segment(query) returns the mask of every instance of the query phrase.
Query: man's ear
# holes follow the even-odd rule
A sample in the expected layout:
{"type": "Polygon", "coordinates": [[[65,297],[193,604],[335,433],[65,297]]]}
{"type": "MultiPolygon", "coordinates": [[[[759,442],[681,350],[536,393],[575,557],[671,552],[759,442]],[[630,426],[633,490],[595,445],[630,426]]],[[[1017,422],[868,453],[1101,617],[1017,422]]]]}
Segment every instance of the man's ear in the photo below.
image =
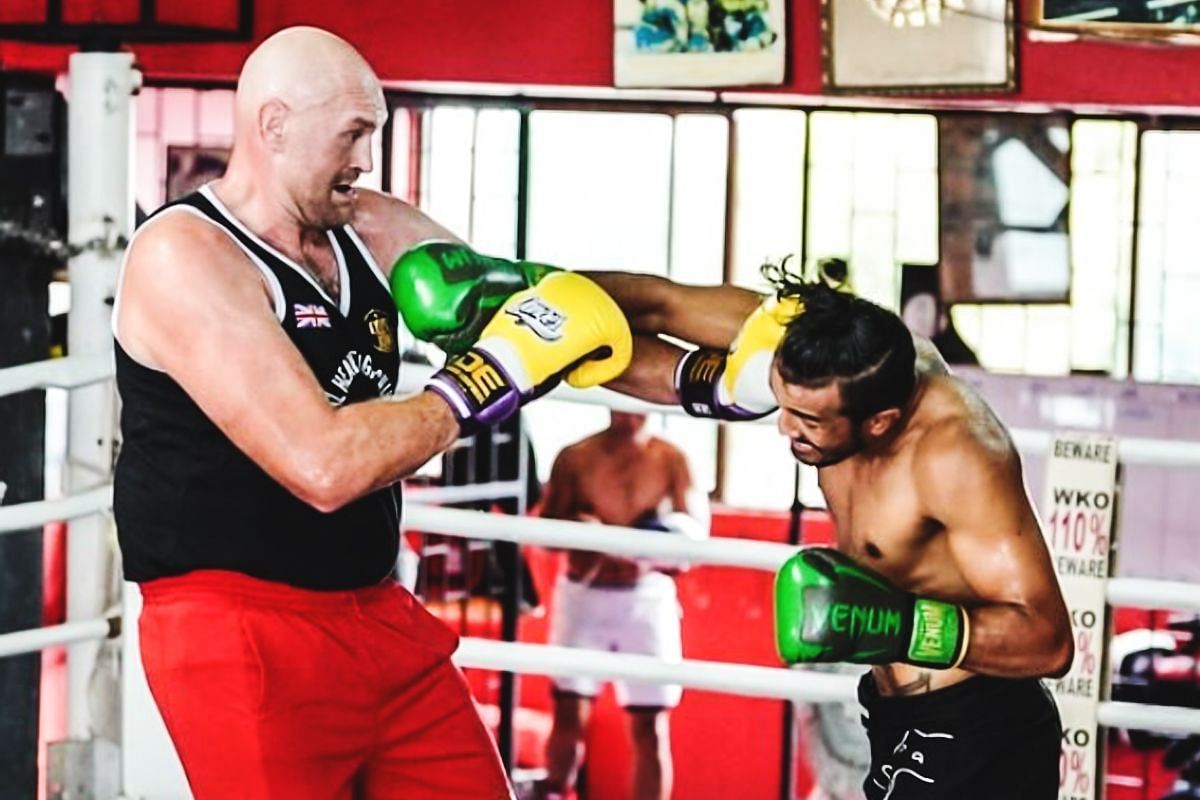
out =
{"type": "Polygon", "coordinates": [[[900,420],[901,412],[900,408],[889,408],[874,414],[865,420],[863,429],[865,434],[872,438],[879,438],[888,433],[895,424],[900,420]]]}
{"type": "Polygon", "coordinates": [[[289,110],[288,106],[279,99],[268,100],[260,109],[258,121],[260,135],[267,149],[276,152],[283,150],[285,126],[289,110]]]}

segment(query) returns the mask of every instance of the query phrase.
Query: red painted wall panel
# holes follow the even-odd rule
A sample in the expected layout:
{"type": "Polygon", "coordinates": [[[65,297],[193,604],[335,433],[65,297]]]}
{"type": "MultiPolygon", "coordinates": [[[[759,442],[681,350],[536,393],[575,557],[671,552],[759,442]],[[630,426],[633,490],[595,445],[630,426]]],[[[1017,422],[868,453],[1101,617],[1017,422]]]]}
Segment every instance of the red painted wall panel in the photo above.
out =
{"type": "MultiPolygon", "coordinates": [[[[516,4],[461,0],[431,0],[418,4],[364,0],[351,7],[312,0],[258,2],[255,27],[259,38],[286,25],[303,23],[323,26],[349,38],[366,54],[386,81],[434,80],[604,86],[612,84],[611,3],[566,3],[554,0],[529,0],[516,4]]],[[[1189,107],[1200,103],[1200,83],[1191,78],[1200,66],[1200,48],[1096,42],[1032,42],[1022,35],[1018,44],[1020,90],[1012,95],[992,95],[985,101],[1002,107],[1017,104],[1083,104],[1132,108],[1155,106],[1189,107]]],[[[248,50],[248,45],[136,46],[140,63],[151,76],[233,78],[248,50]]],[[[795,0],[791,5],[789,78],[780,91],[813,95],[820,93],[819,0],[795,0]]],[[[0,65],[8,69],[63,69],[68,50],[0,42],[0,65]]]]}

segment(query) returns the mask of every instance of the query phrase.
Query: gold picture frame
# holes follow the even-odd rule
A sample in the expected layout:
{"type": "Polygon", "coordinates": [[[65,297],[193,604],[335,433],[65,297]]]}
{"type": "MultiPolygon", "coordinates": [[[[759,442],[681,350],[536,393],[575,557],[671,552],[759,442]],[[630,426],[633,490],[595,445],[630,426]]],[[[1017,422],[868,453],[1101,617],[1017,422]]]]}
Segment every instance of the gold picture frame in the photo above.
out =
{"type": "Polygon", "coordinates": [[[822,0],[822,72],[825,92],[839,94],[934,94],[1008,92],[1016,90],[1015,0],[822,0]]]}
{"type": "Polygon", "coordinates": [[[1030,0],[1030,10],[1034,28],[1128,38],[1162,38],[1184,35],[1192,37],[1200,35],[1200,0],[1066,0],[1030,0]]]}

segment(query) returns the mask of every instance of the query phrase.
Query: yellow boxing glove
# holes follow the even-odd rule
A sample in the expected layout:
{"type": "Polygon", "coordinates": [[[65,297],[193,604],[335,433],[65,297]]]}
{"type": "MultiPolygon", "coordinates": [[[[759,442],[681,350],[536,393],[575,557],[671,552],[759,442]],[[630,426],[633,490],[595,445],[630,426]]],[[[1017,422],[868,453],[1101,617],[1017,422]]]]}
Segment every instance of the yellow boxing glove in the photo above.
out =
{"type": "Polygon", "coordinates": [[[775,411],[776,405],[769,381],[771,364],[788,322],[803,311],[803,304],[795,297],[778,298],[772,294],[743,323],[728,352],[701,348],[690,352],[681,359],[676,370],[675,383],[682,407],[692,416],[732,420],[757,419],[775,411]]]}
{"type": "Polygon", "coordinates": [[[584,388],[612,380],[624,371],[632,358],[632,335],[625,317],[614,301],[594,282],[578,273],[560,272],[548,275],[537,285],[511,295],[483,329],[477,342],[467,352],[449,359],[444,368],[431,378],[427,388],[445,398],[465,431],[500,423],[525,403],[553,389],[564,376],[573,387],[584,388]]]}

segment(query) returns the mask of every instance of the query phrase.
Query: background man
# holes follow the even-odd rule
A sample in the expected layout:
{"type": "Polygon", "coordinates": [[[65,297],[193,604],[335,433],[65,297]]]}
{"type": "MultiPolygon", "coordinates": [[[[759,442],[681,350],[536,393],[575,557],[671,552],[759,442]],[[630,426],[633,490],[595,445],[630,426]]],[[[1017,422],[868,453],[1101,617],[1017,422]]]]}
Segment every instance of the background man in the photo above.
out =
{"type": "MultiPolygon", "coordinates": [[[[705,494],[694,486],[686,458],[678,448],[646,431],[646,415],[615,412],[607,429],[564,449],[555,461],[541,514],[545,517],[642,528],[660,535],[707,536],[709,515],[705,494]]],[[[680,613],[673,579],[666,574],[676,569],[592,552],[572,551],[567,554],[567,566],[556,587],[550,642],[561,646],[650,655],[666,659],[681,659],[680,613]]],[[[664,800],[671,795],[672,773],[668,712],[680,702],[681,687],[619,682],[615,685],[618,702],[629,712],[634,754],[633,800],[664,800]]],[[[575,678],[555,681],[554,720],[546,751],[548,777],[536,796],[548,799],[566,797],[574,783],[593,702],[601,686],[594,680],[575,678]]]]}

